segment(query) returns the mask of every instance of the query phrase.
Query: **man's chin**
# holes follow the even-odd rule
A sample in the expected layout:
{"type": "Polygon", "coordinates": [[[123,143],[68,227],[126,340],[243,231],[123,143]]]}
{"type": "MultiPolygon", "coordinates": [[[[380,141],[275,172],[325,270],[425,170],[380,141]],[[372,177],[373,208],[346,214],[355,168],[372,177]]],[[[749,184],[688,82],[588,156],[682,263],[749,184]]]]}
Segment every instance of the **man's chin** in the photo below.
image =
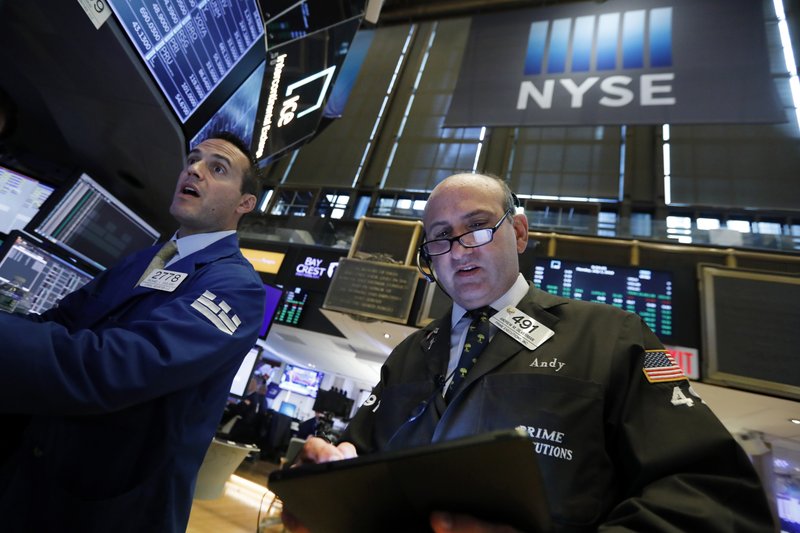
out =
{"type": "Polygon", "coordinates": [[[472,282],[467,283],[456,283],[449,292],[454,301],[466,309],[472,309],[486,305],[494,301],[490,297],[486,283],[472,282]]]}

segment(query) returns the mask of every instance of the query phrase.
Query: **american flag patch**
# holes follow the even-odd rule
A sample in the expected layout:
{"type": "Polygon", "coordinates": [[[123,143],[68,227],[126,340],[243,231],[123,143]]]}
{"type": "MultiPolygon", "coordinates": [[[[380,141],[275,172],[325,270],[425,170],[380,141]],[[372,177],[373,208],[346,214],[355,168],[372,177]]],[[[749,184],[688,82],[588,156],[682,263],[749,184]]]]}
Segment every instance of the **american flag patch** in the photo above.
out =
{"type": "Polygon", "coordinates": [[[675,381],[686,379],[682,370],[676,363],[671,354],[663,350],[646,350],[643,368],[643,371],[648,381],[652,383],[675,381]]]}

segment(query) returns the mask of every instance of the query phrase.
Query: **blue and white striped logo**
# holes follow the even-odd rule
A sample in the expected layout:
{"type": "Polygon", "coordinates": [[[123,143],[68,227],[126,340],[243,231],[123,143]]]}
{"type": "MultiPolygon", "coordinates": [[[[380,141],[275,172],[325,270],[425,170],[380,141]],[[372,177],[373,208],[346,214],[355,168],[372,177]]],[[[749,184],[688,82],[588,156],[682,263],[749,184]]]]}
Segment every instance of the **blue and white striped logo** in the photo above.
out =
{"type": "Polygon", "coordinates": [[[530,76],[546,74],[580,73],[594,71],[610,71],[623,69],[659,68],[672,66],[672,7],[658,8],[564,18],[546,21],[536,21],[531,24],[523,74],[530,76]]]}

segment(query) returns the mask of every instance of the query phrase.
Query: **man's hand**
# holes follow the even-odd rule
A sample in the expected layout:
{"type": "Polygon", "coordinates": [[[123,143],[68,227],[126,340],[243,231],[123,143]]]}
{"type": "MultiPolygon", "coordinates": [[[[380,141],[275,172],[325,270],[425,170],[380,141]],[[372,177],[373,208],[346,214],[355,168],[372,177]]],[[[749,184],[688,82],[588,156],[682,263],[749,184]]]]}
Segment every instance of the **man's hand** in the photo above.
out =
{"type": "Polygon", "coordinates": [[[355,447],[350,442],[343,442],[335,446],[322,438],[314,437],[310,437],[304,445],[294,464],[313,464],[358,457],[355,447]]]}
{"type": "MultiPolygon", "coordinates": [[[[355,447],[350,442],[343,442],[335,446],[323,439],[316,437],[310,437],[304,445],[294,464],[313,464],[352,458],[358,457],[355,447]]],[[[298,520],[289,510],[282,509],[281,517],[284,527],[292,533],[310,533],[310,530],[303,525],[298,520]]]]}
{"type": "Polygon", "coordinates": [[[431,514],[430,523],[431,527],[435,533],[519,533],[519,531],[510,526],[485,522],[467,515],[442,512],[435,512],[431,514]]]}

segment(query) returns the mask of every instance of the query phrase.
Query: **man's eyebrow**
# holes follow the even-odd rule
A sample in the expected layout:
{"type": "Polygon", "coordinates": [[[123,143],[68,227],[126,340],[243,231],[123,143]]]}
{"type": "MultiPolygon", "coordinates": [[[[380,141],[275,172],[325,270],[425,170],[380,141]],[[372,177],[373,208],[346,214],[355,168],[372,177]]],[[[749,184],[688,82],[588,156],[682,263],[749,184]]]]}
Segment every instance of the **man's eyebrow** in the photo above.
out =
{"type": "MultiPolygon", "coordinates": [[[[459,217],[460,220],[465,222],[477,216],[489,216],[493,214],[491,210],[482,208],[479,208],[464,214],[459,217]]],[[[444,228],[451,228],[452,226],[449,221],[434,221],[430,226],[429,231],[433,234],[437,229],[444,228]]]]}
{"type": "MultiPolygon", "coordinates": [[[[211,158],[223,161],[229,168],[232,164],[230,159],[224,155],[215,153],[211,153],[210,156],[211,158]]],[[[193,149],[187,154],[187,158],[193,155],[202,156],[203,152],[198,149],[193,149]]]]}

